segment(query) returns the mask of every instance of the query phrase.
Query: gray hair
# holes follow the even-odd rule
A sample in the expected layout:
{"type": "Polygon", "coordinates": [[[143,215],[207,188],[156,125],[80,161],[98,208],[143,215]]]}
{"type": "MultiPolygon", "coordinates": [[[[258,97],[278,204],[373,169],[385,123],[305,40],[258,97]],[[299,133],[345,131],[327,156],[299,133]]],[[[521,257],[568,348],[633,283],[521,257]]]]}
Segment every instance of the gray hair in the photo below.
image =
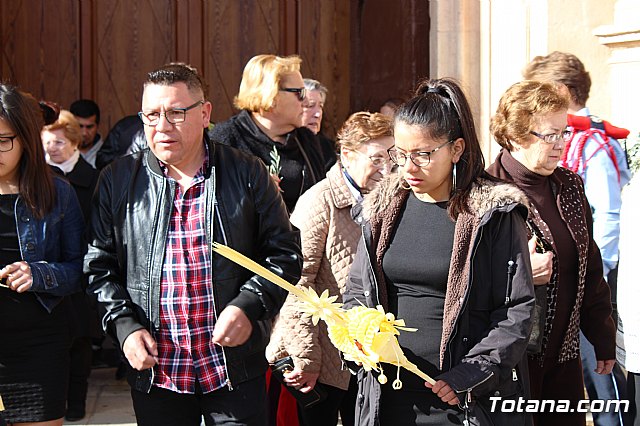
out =
{"type": "Polygon", "coordinates": [[[304,80],[303,78],[304,85],[307,91],[317,91],[321,94],[323,102],[325,102],[328,93],[328,89],[321,83],[318,81],[313,79],[305,78],[304,80]]]}

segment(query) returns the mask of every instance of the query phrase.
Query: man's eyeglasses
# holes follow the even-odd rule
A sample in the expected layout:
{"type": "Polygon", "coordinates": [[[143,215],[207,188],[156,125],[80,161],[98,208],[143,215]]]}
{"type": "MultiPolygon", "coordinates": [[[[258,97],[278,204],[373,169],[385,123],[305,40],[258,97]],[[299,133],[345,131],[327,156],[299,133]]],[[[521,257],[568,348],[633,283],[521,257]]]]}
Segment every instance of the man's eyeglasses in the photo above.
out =
{"type": "Polygon", "coordinates": [[[144,124],[150,126],[155,126],[160,122],[160,117],[164,115],[167,121],[171,124],[178,124],[184,122],[186,118],[186,113],[190,110],[204,104],[205,101],[201,100],[187,107],[183,108],[176,108],[163,112],[152,112],[146,113],[142,111],[138,112],[138,115],[144,124]]]}
{"type": "Polygon", "coordinates": [[[407,153],[407,154],[397,151],[395,147],[389,148],[387,151],[390,158],[394,163],[401,167],[402,167],[407,163],[407,159],[410,159],[416,166],[421,168],[429,165],[430,163],[431,155],[445,146],[453,142],[453,140],[445,142],[441,145],[430,151],[424,151],[407,153]]]}
{"type": "Polygon", "coordinates": [[[306,88],[302,87],[303,88],[281,88],[278,90],[282,91],[294,93],[296,94],[299,101],[303,101],[306,97],[306,88]]]}
{"type": "Polygon", "coordinates": [[[13,141],[17,136],[18,135],[14,135],[12,136],[0,136],[0,152],[7,152],[12,150],[13,148],[13,141]]]}
{"type": "Polygon", "coordinates": [[[565,129],[559,133],[545,134],[545,135],[538,133],[534,131],[530,131],[529,133],[544,141],[546,143],[550,144],[554,144],[561,140],[567,142],[571,140],[572,134],[571,130],[565,129]]]}

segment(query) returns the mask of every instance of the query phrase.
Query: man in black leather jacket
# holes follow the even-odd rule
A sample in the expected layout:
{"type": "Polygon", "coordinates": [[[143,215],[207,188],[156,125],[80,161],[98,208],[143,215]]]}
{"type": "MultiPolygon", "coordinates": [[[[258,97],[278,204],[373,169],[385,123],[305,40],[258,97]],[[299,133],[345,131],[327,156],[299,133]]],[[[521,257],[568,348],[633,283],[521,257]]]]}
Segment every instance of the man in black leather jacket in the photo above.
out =
{"type": "Polygon", "coordinates": [[[104,328],[118,341],[132,368],[129,377],[138,424],[162,424],[199,425],[203,414],[208,424],[229,421],[238,424],[264,424],[266,399],[264,374],[267,368],[264,351],[269,339],[272,320],[287,296],[285,291],[211,251],[211,243],[215,241],[231,246],[292,283],[299,279],[302,265],[298,232],[290,224],[284,203],[265,166],[257,159],[230,147],[211,143],[205,133],[212,106],[205,100],[202,82],[194,69],[183,64],[168,64],[150,73],[144,87],[141,113],[149,148],[117,160],[103,170],[94,196],[89,249],[85,259],[85,271],[89,279],[89,293],[97,299],[104,328]]]}

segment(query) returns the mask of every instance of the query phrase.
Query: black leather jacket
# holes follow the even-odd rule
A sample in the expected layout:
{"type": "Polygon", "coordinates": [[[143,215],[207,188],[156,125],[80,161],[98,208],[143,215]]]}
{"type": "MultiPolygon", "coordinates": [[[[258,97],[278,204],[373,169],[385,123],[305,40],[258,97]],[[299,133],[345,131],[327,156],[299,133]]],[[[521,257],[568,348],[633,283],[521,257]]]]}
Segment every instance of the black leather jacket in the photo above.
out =
{"type": "MultiPolygon", "coordinates": [[[[166,240],[176,187],[175,181],[165,178],[156,158],[149,149],[116,160],[102,171],[93,201],[90,242],[84,268],[89,280],[89,294],[97,298],[103,327],[122,345],[127,336],[138,329],[145,328],[153,333],[159,326],[160,283],[165,252],[166,240]]],[[[299,234],[291,225],[282,199],[265,166],[257,159],[230,147],[211,143],[205,135],[209,150],[209,169],[205,176],[206,210],[206,226],[209,242],[221,242],[248,256],[294,284],[300,277],[302,262],[299,234]]],[[[268,364],[263,353],[269,339],[272,319],[278,312],[286,297],[286,291],[218,255],[212,253],[213,284],[216,316],[229,304],[241,308],[252,322],[253,330],[249,340],[242,346],[224,349],[229,387],[265,373],[268,364]]]]}

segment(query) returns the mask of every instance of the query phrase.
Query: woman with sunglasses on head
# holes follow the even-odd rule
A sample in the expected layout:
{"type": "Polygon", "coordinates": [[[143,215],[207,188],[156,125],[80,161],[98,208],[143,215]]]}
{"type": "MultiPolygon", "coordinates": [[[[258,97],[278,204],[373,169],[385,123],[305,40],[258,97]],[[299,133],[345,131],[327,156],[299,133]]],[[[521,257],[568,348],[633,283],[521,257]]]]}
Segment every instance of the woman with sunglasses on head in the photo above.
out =
{"type": "Polygon", "coordinates": [[[280,57],[273,55],[257,55],[249,60],[245,67],[238,94],[235,99],[234,105],[243,111],[225,122],[215,125],[211,133],[212,139],[217,142],[233,146],[258,157],[263,161],[279,186],[288,211],[292,211],[300,195],[326,176],[325,164],[327,163],[318,139],[310,130],[303,126],[303,102],[307,93],[300,72],[301,59],[296,56],[280,57]]]}
{"type": "Polygon", "coordinates": [[[60,178],[54,178],[46,163],[40,133],[43,123],[42,111],[35,100],[12,86],[0,83],[0,280],[0,342],[0,391],[5,407],[3,416],[8,423],[15,425],[25,423],[45,425],[61,425],[64,417],[69,369],[69,328],[66,310],[62,302],[64,297],[80,290],[83,256],[86,250],[84,220],[75,192],[67,182],[60,178]]]}
{"type": "Polygon", "coordinates": [[[527,224],[529,229],[531,261],[534,283],[541,291],[536,290],[537,305],[547,306],[533,332],[541,337],[540,344],[529,349],[529,363],[532,399],[570,400],[573,412],[564,414],[546,412],[533,415],[538,425],[585,425],[585,414],[576,411],[578,401],[585,398],[579,344],[580,329],[595,348],[597,363],[596,373],[609,375],[615,363],[615,327],[611,315],[612,309],[609,289],[603,277],[602,263],[598,247],[593,239],[591,210],[588,203],[581,178],[577,174],[558,166],[566,144],[573,135],[566,129],[569,98],[565,87],[557,84],[532,81],[524,81],[511,86],[503,95],[491,123],[491,131],[496,140],[503,148],[487,171],[493,175],[518,186],[527,196],[531,204],[530,214],[527,224]]]}
{"type": "Polygon", "coordinates": [[[350,274],[344,299],[346,307],[379,305],[417,331],[400,333],[398,340],[408,359],[437,381],[433,387],[404,369],[399,372],[403,387],[395,391],[389,383],[380,385],[374,372],[358,371],[360,397],[356,407],[357,424],[447,425],[469,421],[473,424],[527,424],[527,413],[491,411],[490,397],[498,395],[511,400],[526,396],[527,380],[525,349],[529,335],[534,298],[526,235],[527,200],[523,193],[513,186],[496,181],[484,172],[484,162],[469,105],[459,85],[451,79],[424,80],[418,87],[414,97],[399,107],[394,118],[395,146],[388,151],[392,160],[398,165],[398,173],[385,179],[364,201],[364,215],[367,221],[350,274]]]}

